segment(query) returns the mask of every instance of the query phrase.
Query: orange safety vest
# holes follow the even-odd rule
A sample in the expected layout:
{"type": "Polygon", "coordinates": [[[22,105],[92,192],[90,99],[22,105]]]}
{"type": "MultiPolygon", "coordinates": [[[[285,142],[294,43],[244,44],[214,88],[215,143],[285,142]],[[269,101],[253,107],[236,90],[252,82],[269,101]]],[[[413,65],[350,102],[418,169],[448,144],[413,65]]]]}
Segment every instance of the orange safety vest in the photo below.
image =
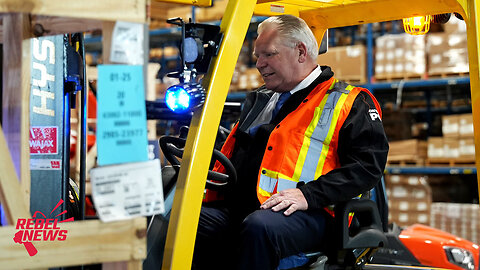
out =
{"type": "MultiPolygon", "coordinates": [[[[381,118],[381,112],[379,104],[373,96],[367,89],[353,86],[340,82],[333,77],[314,88],[298,107],[284,118],[271,133],[267,145],[258,176],[257,187],[257,196],[261,204],[272,195],[282,190],[295,187],[301,180],[305,183],[315,180],[332,170],[340,167],[337,151],[339,131],[350,112],[355,99],[361,91],[368,93],[372,98],[381,118]]],[[[222,148],[222,152],[228,157],[231,157],[235,140],[234,136],[237,126],[235,126],[222,148]]],[[[214,168],[221,171],[221,165],[214,168]]]]}

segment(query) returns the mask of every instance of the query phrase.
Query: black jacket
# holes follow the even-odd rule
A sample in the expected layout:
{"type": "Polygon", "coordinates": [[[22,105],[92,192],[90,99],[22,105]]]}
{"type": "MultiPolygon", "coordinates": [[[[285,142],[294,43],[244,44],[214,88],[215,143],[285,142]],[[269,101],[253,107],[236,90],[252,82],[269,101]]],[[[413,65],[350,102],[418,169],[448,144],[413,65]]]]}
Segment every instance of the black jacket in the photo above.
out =
{"type": "MultiPolygon", "coordinates": [[[[342,167],[323,175],[316,181],[312,181],[306,184],[297,186],[303,193],[307,201],[309,209],[317,209],[352,198],[371,189],[381,178],[385,167],[388,150],[388,143],[381,121],[377,118],[372,118],[368,109],[376,109],[373,101],[368,94],[361,92],[355,100],[350,113],[340,130],[338,146],[338,155],[342,167]]],[[[231,194],[227,195],[228,200],[234,208],[241,212],[241,216],[245,216],[257,209],[260,205],[256,195],[256,186],[258,174],[267,142],[271,132],[278,123],[297,107],[316,86],[332,77],[333,73],[329,67],[322,66],[322,72],[316,80],[309,86],[293,94],[284,104],[275,118],[270,123],[260,126],[254,137],[249,135],[247,129],[274,93],[263,88],[248,94],[239,120],[234,149],[231,160],[237,171],[238,181],[231,194]]]]}

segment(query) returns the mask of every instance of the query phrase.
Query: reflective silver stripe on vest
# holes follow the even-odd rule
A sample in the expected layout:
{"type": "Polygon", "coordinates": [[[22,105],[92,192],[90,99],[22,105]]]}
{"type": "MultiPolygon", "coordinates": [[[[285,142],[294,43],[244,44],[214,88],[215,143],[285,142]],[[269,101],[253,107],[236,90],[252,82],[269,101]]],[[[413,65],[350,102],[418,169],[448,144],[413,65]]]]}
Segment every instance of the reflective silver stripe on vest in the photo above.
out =
{"type": "Polygon", "coordinates": [[[305,161],[301,172],[300,181],[304,181],[306,183],[315,180],[315,173],[324,145],[324,141],[331,127],[332,119],[336,105],[338,101],[342,94],[348,94],[347,90],[337,88],[338,82],[337,84],[332,92],[328,97],[322,112],[320,119],[311,136],[310,146],[309,146],[305,161]]]}
{"type": "Polygon", "coordinates": [[[277,191],[279,191],[287,189],[296,188],[296,184],[298,183],[293,181],[286,179],[279,178],[278,181],[277,191]]]}
{"type": "Polygon", "coordinates": [[[261,174],[260,177],[259,187],[265,191],[271,193],[273,192],[277,182],[277,179],[269,177],[263,174],[261,174]]]}

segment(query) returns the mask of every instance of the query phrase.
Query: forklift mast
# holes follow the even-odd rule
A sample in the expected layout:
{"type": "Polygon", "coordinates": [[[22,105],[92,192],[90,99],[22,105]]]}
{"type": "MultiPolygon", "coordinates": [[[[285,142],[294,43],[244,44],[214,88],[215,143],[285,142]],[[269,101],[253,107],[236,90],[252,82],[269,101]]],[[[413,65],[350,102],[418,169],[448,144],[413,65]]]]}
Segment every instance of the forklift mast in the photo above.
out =
{"type": "MultiPolygon", "coordinates": [[[[82,43],[83,35],[78,34],[50,36],[32,39],[31,93],[30,98],[30,137],[29,141],[30,151],[31,190],[30,210],[33,216],[38,210],[45,215],[52,217],[65,211],[69,202],[68,193],[70,174],[70,111],[75,105],[75,95],[79,93],[83,94],[85,88],[82,43]],[[59,204],[54,213],[51,213],[55,208],[59,204]]],[[[71,213],[57,217],[63,220],[72,215],[71,213]]],[[[76,216],[75,219],[83,219],[83,216],[76,216]]],[[[85,136],[78,136],[80,141],[85,136]]],[[[84,184],[84,176],[80,182],[84,184]]],[[[85,121],[78,121],[79,125],[85,121]]]]}

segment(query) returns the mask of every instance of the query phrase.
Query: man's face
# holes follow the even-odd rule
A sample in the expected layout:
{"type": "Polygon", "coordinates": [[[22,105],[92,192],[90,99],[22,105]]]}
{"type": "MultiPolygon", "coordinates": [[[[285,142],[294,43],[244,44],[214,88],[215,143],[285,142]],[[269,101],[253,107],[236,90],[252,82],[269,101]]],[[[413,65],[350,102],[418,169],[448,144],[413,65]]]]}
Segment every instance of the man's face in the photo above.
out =
{"type": "Polygon", "coordinates": [[[275,29],[265,29],[257,38],[255,43],[254,54],[257,58],[256,66],[263,78],[267,89],[279,92],[289,91],[295,87],[304,78],[300,76],[299,71],[298,51],[297,47],[294,48],[283,45],[275,29]]]}

